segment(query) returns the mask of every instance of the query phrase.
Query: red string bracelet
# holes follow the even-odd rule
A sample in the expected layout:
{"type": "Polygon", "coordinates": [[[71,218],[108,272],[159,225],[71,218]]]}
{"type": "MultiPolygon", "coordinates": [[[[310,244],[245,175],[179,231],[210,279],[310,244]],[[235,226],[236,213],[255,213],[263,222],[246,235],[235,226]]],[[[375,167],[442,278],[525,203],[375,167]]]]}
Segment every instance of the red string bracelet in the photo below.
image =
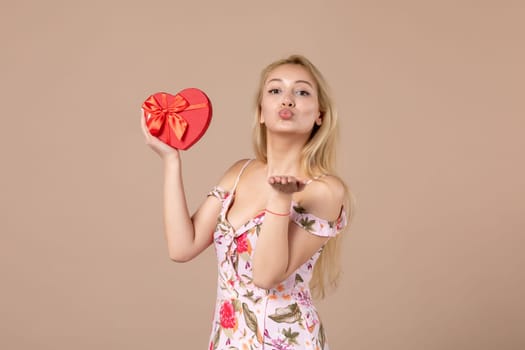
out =
{"type": "Polygon", "coordinates": [[[278,216],[288,216],[290,215],[290,211],[286,213],[278,213],[271,211],[267,209],[265,209],[265,212],[278,216]]]}

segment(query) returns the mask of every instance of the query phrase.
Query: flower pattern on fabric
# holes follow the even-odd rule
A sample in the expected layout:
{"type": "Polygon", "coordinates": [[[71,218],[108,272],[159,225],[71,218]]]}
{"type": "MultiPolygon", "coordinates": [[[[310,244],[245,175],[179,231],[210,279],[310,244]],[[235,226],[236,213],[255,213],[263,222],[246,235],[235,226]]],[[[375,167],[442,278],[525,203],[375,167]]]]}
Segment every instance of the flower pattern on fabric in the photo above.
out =
{"type": "MultiPolygon", "coordinates": [[[[250,350],[266,349],[275,350],[296,350],[300,349],[327,350],[324,331],[318,314],[312,302],[309,285],[315,263],[322,249],[317,252],[287,279],[274,288],[267,290],[254,286],[252,278],[252,261],[258,235],[265,216],[263,211],[236,230],[227,220],[226,215],[235,194],[235,185],[231,192],[216,186],[209,194],[219,199],[222,203],[222,207],[213,236],[218,265],[217,299],[209,345],[209,350],[223,350],[227,349],[250,350]]],[[[308,213],[298,204],[294,202],[291,206],[290,220],[312,234],[327,237],[333,237],[345,227],[346,221],[343,209],[338,220],[331,222],[318,218],[308,213]]]]}
{"type": "Polygon", "coordinates": [[[220,312],[220,321],[221,327],[226,328],[233,328],[235,327],[237,323],[235,317],[235,312],[233,306],[230,301],[226,301],[221,305],[220,312]]]}

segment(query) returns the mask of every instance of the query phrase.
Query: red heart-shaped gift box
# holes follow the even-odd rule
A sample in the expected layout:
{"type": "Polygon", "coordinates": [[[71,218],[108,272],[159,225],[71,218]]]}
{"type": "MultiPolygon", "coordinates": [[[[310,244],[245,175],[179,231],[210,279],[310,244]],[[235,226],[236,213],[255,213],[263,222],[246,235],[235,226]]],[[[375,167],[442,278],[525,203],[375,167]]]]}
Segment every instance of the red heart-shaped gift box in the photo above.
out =
{"type": "Polygon", "coordinates": [[[209,99],[204,92],[196,88],[187,88],[174,95],[163,92],[156,93],[147,98],[142,107],[147,126],[151,133],[165,143],[177,149],[186,150],[198,141],[205,133],[210,123],[212,115],[212,107],[209,99]]]}

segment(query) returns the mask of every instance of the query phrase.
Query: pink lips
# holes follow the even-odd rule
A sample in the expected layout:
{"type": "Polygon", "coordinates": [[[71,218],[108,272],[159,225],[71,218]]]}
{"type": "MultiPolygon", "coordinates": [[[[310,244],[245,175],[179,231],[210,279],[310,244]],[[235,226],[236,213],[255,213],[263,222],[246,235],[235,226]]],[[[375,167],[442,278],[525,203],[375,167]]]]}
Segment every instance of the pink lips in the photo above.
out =
{"type": "Polygon", "coordinates": [[[290,119],[293,115],[292,111],[286,108],[279,110],[279,116],[283,119],[290,119]]]}

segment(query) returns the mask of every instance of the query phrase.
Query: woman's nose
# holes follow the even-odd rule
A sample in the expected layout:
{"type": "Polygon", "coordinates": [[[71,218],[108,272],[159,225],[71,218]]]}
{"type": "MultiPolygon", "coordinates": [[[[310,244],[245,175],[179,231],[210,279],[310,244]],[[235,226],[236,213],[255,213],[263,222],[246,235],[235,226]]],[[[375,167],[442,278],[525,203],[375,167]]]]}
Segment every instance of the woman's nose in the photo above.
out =
{"type": "Polygon", "coordinates": [[[287,97],[284,97],[281,103],[282,107],[284,107],[293,108],[295,105],[294,101],[289,97],[285,96],[287,97]]]}

